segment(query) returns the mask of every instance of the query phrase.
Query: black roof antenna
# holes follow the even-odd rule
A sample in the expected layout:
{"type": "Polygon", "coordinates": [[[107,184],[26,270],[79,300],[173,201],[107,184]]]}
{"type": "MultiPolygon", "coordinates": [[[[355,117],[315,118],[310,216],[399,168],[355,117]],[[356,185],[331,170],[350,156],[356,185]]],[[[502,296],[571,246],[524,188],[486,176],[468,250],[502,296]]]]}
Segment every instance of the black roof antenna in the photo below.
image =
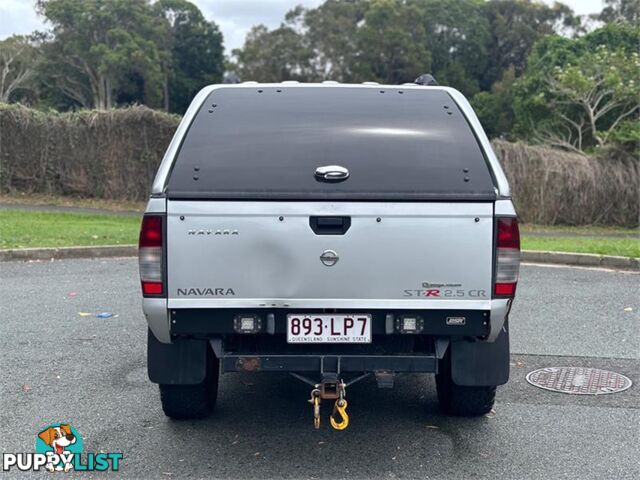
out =
{"type": "Polygon", "coordinates": [[[428,86],[437,86],[439,85],[435,78],[430,74],[422,74],[414,80],[414,83],[419,85],[428,86]]]}

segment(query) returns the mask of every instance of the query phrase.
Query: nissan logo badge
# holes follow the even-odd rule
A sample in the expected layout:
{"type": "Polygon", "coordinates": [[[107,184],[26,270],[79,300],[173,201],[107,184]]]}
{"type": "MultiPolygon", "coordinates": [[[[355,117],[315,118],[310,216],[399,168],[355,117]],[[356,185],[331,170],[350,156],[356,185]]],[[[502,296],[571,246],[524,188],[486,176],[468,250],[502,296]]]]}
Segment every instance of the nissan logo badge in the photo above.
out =
{"type": "Polygon", "coordinates": [[[322,263],[326,266],[333,266],[338,262],[339,258],[339,257],[335,251],[331,250],[325,250],[319,257],[322,263]]]}

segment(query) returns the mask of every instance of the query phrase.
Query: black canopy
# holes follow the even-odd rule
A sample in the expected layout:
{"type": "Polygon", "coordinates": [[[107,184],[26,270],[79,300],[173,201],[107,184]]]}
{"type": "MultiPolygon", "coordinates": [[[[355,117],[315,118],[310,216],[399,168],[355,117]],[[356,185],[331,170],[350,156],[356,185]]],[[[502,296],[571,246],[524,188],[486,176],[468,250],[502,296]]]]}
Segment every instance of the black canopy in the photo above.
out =
{"type": "Polygon", "coordinates": [[[348,87],[292,86],[263,87],[256,84],[255,88],[220,88],[211,93],[195,117],[181,146],[167,185],[168,198],[340,200],[491,200],[495,198],[494,185],[481,149],[464,115],[445,91],[426,87],[421,89],[348,87]],[[316,168],[327,165],[339,165],[349,170],[349,179],[338,183],[319,182],[314,175],[316,168]]]}

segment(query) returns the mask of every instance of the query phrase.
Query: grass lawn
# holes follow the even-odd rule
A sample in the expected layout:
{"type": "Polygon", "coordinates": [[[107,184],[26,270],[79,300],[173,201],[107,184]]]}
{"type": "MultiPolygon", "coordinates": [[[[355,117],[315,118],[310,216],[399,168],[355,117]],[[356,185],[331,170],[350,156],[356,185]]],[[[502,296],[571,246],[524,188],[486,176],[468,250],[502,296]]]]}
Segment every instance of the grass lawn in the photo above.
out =
{"type": "MultiPolygon", "coordinates": [[[[28,211],[24,210],[0,209],[0,248],[52,247],[133,244],[137,243],[140,223],[140,219],[134,216],[111,214],[96,214],[28,211]]],[[[606,237],[607,233],[624,234],[635,234],[638,230],[585,227],[532,227],[525,224],[522,229],[522,248],[529,250],[542,250],[640,257],[640,241],[639,237],[606,237]],[[598,235],[594,237],[567,236],[530,236],[526,232],[545,231],[598,235]]]]}
{"type": "Polygon", "coordinates": [[[523,236],[530,232],[565,233],[575,235],[599,235],[606,236],[611,234],[620,235],[630,235],[638,237],[640,234],[640,230],[636,228],[613,227],[601,226],[568,226],[524,224],[520,224],[520,231],[523,236]]]}
{"type": "Polygon", "coordinates": [[[140,224],[140,219],[134,216],[119,215],[48,212],[38,212],[15,210],[0,210],[0,249],[13,248],[82,246],[105,245],[137,244],[140,224]]]}
{"type": "Polygon", "coordinates": [[[640,239],[636,238],[625,238],[595,237],[588,238],[584,237],[539,237],[527,236],[525,232],[521,238],[521,248],[524,250],[541,250],[565,252],[586,253],[632,257],[640,257],[640,239]]]}
{"type": "Polygon", "coordinates": [[[111,200],[95,198],[82,198],[66,196],[55,196],[51,195],[15,193],[7,194],[0,194],[0,203],[22,205],[66,206],[70,207],[91,208],[118,211],[144,211],[146,201],[140,202],[133,201],[111,200]]]}

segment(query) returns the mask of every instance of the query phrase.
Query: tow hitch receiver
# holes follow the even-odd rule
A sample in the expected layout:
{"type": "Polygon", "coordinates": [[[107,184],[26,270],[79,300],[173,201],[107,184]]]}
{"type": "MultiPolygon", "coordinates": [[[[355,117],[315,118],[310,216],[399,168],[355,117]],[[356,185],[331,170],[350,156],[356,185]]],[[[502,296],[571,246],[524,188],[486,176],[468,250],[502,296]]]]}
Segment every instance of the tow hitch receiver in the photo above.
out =
{"type": "Polygon", "coordinates": [[[331,374],[325,373],[323,376],[322,381],[320,385],[321,399],[338,399],[339,397],[340,385],[343,385],[342,389],[344,390],[344,385],[338,378],[337,374],[331,374]]]}

